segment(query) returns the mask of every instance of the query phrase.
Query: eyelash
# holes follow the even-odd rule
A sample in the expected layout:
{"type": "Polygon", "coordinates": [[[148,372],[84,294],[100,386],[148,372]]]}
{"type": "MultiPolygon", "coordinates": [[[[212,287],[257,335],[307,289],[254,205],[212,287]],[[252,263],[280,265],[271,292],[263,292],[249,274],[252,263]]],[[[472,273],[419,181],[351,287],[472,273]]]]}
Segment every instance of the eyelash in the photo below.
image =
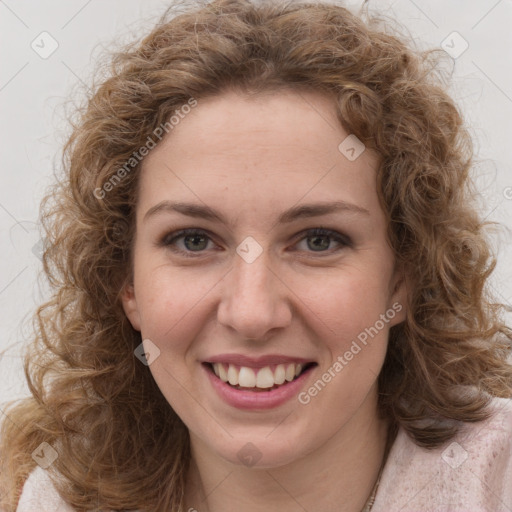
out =
{"type": "MultiPolygon", "coordinates": [[[[194,258],[202,256],[206,250],[200,251],[193,251],[171,248],[177,240],[188,236],[205,235],[210,241],[212,240],[206,231],[194,228],[190,228],[171,233],[165,235],[158,244],[159,246],[169,248],[173,251],[186,257],[194,258]]],[[[335,231],[328,229],[320,227],[307,230],[301,233],[302,237],[297,239],[297,243],[302,240],[316,236],[327,236],[344,247],[351,247],[352,245],[350,238],[335,231]]],[[[318,253],[328,254],[332,254],[333,250],[329,250],[325,251],[318,251],[318,253]]],[[[334,251],[342,249],[340,247],[334,251]]],[[[314,253],[315,251],[307,251],[314,253]]]]}

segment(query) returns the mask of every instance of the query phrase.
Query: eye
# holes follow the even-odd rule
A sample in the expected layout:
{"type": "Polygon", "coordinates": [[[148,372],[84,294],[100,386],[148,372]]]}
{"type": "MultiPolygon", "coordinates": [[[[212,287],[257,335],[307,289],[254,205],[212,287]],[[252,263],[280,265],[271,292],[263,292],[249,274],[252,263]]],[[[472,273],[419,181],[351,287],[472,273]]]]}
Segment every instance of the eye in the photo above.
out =
{"type": "MultiPolygon", "coordinates": [[[[198,257],[203,255],[208,248],[212,248],[208,243],[215,245],[208,233],[202,229],[189,228],[165,235],[160,242],[159,245],[163,247],[167,247],[173,251],[186,257],[198,257]]],[[[331,253],[346,247],[351,247],[352,243],[349,237],[330,229],[320,227],[307,230],[299,235],[303,236],[294,244],[299,247],[301,242],[306,242],[306,248],[299,249],[307,252],[326,253],[331,253]],[[334,241],[339,247],[333,249],[331,246],[334,241]]]]}
{"type": "Polygon", "coordinates": [[[201,253],[207,248],[208,244],[211,239],[205,231],[197,229],[185,229],[167,235],[162,239],[159,245],[171,248],[173,251],[188,257],[194,257],[195,255],[190,253],[201,253]],[[178,243],[179,239],[183,242],[182,247],[178,247],[182,244],[178,243]]]}
{"type": "MultiPolygon", "coordinates": [[[[321,227],[308,230],[302,234],[306,235],[300,239],[298,246],[302,241],[306,241],[306,247],[311,250],[307,252],[327,252],[332,253],[333,249],[328,250],[334,240],[341,248],[346,247],[350,247],[352,244],[350,238],[335,231],[321,227]]],[[[334,250],[339,250],[340,248],[334,250]]]]}

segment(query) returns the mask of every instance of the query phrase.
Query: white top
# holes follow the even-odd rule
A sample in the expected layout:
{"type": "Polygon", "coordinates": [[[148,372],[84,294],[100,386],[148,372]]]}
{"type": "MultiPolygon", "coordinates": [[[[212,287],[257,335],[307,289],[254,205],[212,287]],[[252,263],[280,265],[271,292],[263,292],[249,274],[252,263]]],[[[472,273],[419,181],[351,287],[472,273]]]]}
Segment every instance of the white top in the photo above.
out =
{"type": "MultiPolygon", "coordinates": [[[[466,424],[464,429],[450,442],[437,449],[429,450],[417,446],[401,428],[398,432],[397,437],[390,451],[371,512],[512,512],[512,399],[494,399],[492,403],[493,416],[484,422],[466,424]]],[[[17,512],[75,512],[59,498],[46,472],[38,466],[30,475],[24,486],[17,512]]]]}

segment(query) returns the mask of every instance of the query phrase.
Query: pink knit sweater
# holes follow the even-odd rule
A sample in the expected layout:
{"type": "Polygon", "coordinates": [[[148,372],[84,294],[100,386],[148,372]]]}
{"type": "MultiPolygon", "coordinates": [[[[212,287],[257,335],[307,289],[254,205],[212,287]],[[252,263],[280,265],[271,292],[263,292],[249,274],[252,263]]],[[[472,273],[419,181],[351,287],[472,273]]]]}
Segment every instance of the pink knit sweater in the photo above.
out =
{"type": "MultiPolygon", "coordinates": [[[[468,425],[450,442],[436,450],[427,450],[416,446],[403,430],[399,431],[388,458],[371,512],[512,512],[512,399],[493,399],[493,416],[487,421],[468,425]]],[[[37,467],[31,474],[25,484],[17,512],[73,512],[72,508],[64,503],[56,492],[45,470],[37,467]]]]}

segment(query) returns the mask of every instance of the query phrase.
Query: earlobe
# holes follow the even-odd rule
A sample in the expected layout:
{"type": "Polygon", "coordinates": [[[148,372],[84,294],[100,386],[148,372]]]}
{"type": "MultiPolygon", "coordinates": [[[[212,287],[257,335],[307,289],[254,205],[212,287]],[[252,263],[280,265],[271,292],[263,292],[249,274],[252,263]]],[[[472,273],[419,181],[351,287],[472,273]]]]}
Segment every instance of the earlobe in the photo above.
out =
{"type": "Polygon", "coordinates": [[[140,316],[135,295],[133,284],[126,284],[123,288],[121,295],[121,299],[124,311],[133,328],[138,331],[142,330],[141,329],[140,322],[140,316]]]}

